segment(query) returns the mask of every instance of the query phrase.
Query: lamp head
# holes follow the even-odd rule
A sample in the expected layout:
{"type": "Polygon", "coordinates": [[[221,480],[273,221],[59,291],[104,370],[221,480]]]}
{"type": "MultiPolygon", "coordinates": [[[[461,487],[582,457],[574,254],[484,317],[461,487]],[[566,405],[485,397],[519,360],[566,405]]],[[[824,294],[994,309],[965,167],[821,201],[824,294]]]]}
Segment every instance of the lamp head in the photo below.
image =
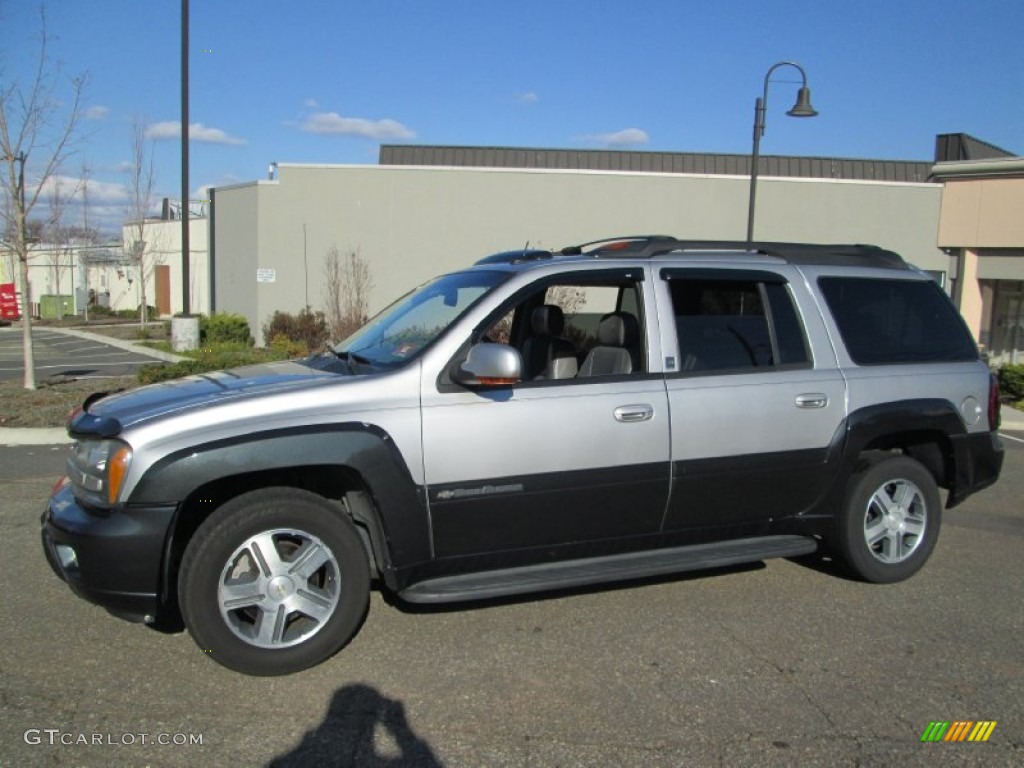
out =
{"type": "Polygon", "coordinates": [[[813,117],[819,114],[812,106],[810,102],[810,89],[805,86],[799,88],[797,101],[793,108],[787,112],[787,115],[795,117],[813,117]]]}

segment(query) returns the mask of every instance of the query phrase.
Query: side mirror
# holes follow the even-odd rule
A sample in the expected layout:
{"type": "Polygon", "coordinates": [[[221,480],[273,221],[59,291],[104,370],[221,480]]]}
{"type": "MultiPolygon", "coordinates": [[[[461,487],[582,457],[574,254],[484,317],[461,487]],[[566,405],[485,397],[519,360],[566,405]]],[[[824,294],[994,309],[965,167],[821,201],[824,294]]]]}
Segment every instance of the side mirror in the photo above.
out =
{"type": "Polygon", "coordinates": [[[522,361],[518,350],[505,344],[487,343],[480,343],[471,347],[466,360],[456,372],[455,378],[458,383],[469,386],[508,386],[520,382],[522,374],[522,361]]]}

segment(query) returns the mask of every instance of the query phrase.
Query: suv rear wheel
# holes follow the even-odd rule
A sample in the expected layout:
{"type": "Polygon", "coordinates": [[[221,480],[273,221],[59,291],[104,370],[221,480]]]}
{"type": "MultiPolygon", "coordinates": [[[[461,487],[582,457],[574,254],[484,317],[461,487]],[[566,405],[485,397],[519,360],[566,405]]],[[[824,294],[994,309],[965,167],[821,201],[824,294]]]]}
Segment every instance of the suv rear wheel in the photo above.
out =
{"type": "Polygon", "coordinates": [[[179,600],[186,625],[196,644],[222,665],[251,675],[277,675],[295,672],[316,665],[336,652],[353,636],[365,614],[369,596],[369,565],[355,526],[324,498],[298,489],[272,488],[249,492],[224,504],[201,525],[184,553],[179,582],[179,600]]]}
{"type": "Polygon", "coordinates": [[[867,465],[853,476],[840,522],[839,539],[841,554],[848,567],[859,577],[869,582],[890,583],[906,579],[920,569],[928,559],[937,541],[941,520],[941,500],[935,480],[928,470],[916,460],[903,456],[891,456],[867,465]]]}

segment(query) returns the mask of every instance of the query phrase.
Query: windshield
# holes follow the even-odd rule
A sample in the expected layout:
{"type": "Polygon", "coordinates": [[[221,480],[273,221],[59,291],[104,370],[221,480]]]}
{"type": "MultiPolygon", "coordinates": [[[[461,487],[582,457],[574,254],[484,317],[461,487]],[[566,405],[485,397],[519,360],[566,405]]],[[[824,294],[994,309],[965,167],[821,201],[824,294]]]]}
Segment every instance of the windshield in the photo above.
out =
{"type": "Polygon", "coordinates": [[[509,273],[498,271],[469,271],[442,276],[423,285],[396,301],[335,347],[334,352],[338,355],[353,361],[388,367],[398,365],[410,359],[441,335],[449,325],[464,313],[491,288],[508,278],[509,273]]]}

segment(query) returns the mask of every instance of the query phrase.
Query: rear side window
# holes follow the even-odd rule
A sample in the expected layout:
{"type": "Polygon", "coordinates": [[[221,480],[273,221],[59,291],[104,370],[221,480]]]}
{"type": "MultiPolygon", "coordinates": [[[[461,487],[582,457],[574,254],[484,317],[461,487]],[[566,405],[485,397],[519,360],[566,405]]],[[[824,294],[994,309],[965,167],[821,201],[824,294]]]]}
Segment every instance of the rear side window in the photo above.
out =
{"type": "Polygon", "coordinates": [[[951,301],[933,281],[918,281],[862,278],[822,277],[818,282],[852,360],[859,365],[977,360],[978,352],[968,329],[951,301]]]}
{"type": "Polygon", "coordinates": [[[803,330],[786,285],[773,275],[762,281],[753,275],[728,278],[728,273],[721,273],[726,279],[708,277],[683,271],[665,274],[669,281],[679,345],[681,371],[695,373],[808,366],[810,360],[803,330]]]}

